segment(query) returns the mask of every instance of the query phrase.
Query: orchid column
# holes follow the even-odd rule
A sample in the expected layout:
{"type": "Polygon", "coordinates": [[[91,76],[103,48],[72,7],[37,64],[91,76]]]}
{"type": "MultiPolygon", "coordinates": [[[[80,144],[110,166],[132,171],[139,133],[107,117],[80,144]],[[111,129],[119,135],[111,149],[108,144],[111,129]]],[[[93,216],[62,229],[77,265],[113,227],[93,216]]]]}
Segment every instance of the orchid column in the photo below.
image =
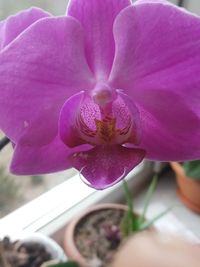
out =
{"type": "Polygon", "coordinates": [[[127,0],[71,0],[68,5],[66,16],[56,17],[36,8],[22,12],[0,23],[0,127],[14,145],[14,153],[11,165],[11,171],[16,174],[40,174],[58,171],[73,167],[78,169],[89,185],[97,189],[103,189],[114,184],[123,178],[138,164],[145,158],[159,161],[200,159],[200,18],[163,0],[140,0],[132,4],[127,0]]]}

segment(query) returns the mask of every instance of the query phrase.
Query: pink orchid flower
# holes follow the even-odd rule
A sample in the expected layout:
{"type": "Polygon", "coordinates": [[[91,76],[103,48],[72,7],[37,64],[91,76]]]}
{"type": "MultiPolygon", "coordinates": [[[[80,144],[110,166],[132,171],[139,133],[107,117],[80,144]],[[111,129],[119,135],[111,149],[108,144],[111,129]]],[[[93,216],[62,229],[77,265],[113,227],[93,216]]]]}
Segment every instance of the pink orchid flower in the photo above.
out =
{"type": "Polygon", "coordinates": [[[89,185],[97,189],[103,189],[114,184],[123,178],[145,158],[159,161],[200,159],[200,18],[163,0],[138,0],[133,4],[128,0],[70,0],[65,17],[55,17],[37,8],[24,11],[0,23],[0,127],[15,145],[11,168],[12,173],[23,175],[51,173],[73,167],[79,170],[89,185]]]}

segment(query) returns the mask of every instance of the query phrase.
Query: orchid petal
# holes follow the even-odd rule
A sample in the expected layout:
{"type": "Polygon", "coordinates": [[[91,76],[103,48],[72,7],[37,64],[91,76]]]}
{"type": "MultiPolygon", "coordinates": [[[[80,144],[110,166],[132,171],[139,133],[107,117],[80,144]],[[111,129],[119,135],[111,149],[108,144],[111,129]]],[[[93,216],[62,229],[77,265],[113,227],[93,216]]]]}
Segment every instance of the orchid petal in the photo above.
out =
{"type": "Polygon", "coordinates": [[[163,1],[138,1],[136,4],[120,13],[116,20],[114,27],[114,33],[116,44],[116,54],[115,59],[110,77],[110,84],[114,87],[124,89],[124,92],[133,98],[140,111],[142,120],[142,139],[141,146],[147,153],[147,158],[158,160],[177,160],[198,159],[200,156],[200,135],[200,71],[199,67],[200,63],[200,19],[196,16],[190,13],[163,1]]]}
{"type": "MultiPolygon", "coordinates": [[[[68,158],[71,153],[76,153],[76,151],[81,151],[79,147],[72,149],[67,148],[63,143],[58,136],[47,145],[38,147],[34,147],[26,146],[18,144],[15,147],[14,153],[10,168],[11,172],[18,175],[38,175],[61,171],[72,167],[71,162],[68,158]]],[[[91,149],[91,146],[85,145],[80,147],[83,151],[91,149]]]]}
{"type": "Polygon", "coordinates": [[[83,143],[84,141],[80,139],[80,135],[78,130],[76,126],[77,114],[77,110],[79,110],[80,104],[84,97],[84,92],[81,92],[74,96],[73,96],[66,101],[61,110],[59,122],[59,131],[61,139],[67,146],[72,147],[77,146],[83,143]]]}
{"type": "MultiPolygon", "coordinates": [[[[123,101],[126,106],[126,107],[131,115],[132,119],[132,132],[128,142],[136,144],[139,144],[141,141],[141,117],[138,108],[135,104],[130,97],[121,92],[118,92],[118,93],[120,97],[123,101]]],[[[121,111],[122,113],[122,118],[126,116],[127,118],[128,116],[128,114],[124,112],[124,111],[120,106],[114,111],[117,112],[119,118],[121,111]]],[[[120,125],[119,128],[121,128],[120,125]]]]}
{"type": "Polygon", "coordinates": [[[16,15],[12,16],[5,20],[0,23],[0,50],[3,48],[15,39],[20,34],[32,24],[40,19],[51,16],[50,15],[50,14],[38,8],[32,8],[21,12],[16,15]]]}
{"type": "Polygon", "coordinates": [[[86,62],[84,54],[82,32],[80,25],[75,19],[68,17],[60,17],[56,18],[46,18],[38,21],[31,26],[0,53],[0,87],[1,91],[0,98],[0,127],[11,140],[15,143],[20,143],[26,145],[35,145],[47,144],[57,136],[59,112],[66,99],[75,93],[86,88],[90,89],[93,77],[86,62]]]}
{"type": "Polygon", "coordinates": [[[200,136],[200,117],[198,117],[188,108],[181,109],[182,105],[180,100],[174,95],[172,100],[166,101],[165,97],[162,101],[166,103],[164,106],[170,110],[171,117],[172,122],[169,127],[169,123],[166,123],[166,119],[170,119],[170,116],[166,116],[165,121],[163,123],[150,113],[149,114],[146,110],[140,109],[141,115],[143,119],[142,124],[142,140],[139,147],[144,148],[146,152],[146,158],[151,160],[170,161],[182,161],[196,159],[200,159],[200,142],[199,144],[200,136]],[[177,115],[177,108],[180,108],[179,119],[177,115]]]}
{"type": "Polygon", "coordinates": [[[92,187],[99,190],[104,189],[111,186],[115,184],[125,177],[132,169],[142,161],[145,155],[144,150],[127,148],[119,145],[115,145],[113,146],[98,146],[86,152],[82,151],[81,152],[72,154],[71,159],[72,166],[79,170],[84,177],[87,184],[92,187]]]}
{"type": "Polygon", "coordinates": [[[130,0],[105,0],[101,1],[93,0],[71,0],[68,6],[67,15],[73,16],[80,21],[83,27],[85,35],[85,48],[87,60],[90,67],[93,72],[98,79],[106,79],[110,72],[112,66],[114,55],[115,48],[113,36],[113,24],[116,17],[121,10],[130,5],[130,0]]]}

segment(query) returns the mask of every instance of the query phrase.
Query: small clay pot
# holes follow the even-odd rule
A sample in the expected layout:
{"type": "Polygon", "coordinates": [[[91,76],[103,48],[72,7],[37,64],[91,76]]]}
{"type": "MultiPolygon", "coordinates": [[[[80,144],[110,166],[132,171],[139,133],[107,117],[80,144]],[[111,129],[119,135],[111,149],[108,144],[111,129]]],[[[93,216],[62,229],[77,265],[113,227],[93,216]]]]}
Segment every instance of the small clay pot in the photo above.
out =
{"type": "Polygon", "coordinates": [[[185,173],[184,169],[181,164],[180,164],[176,162],[171,162],[170,164],[176,175],[177,186],[178,186],[177,190],[177,194],[178,196],[185,205],[192,210],[198,213],[200,213],[200,180],[196,180],[192,178],[188,178],[185,173]]]}
{"type": "Polygon", "coordinates": [[[70,260],[74,260],[75,261],[82,267],[88,267],[88,263],[84,257],[81,254],[76,246],[74,238],[75,234],[75,230],[80,221],[86,216],[93,212],[107,209],[115,209],[119,210],[119,209],[124,211],[127,210],[127,206],[121,204],[117,204],[111,203],[113,204],[103,204],[97,205],[84,211],[83,213],[71,220],[71,222],[67,225],[64,237],[64,242],[63,246],[65,251],[65,253],[70,260]]]}

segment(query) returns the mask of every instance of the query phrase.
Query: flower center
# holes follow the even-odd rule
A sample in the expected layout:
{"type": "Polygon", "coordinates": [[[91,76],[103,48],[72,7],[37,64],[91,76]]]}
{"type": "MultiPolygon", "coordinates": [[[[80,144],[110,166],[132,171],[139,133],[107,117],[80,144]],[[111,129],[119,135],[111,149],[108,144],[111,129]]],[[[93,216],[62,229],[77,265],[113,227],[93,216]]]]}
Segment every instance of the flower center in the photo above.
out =
{"type": "Polygon", "coordinates": [[[110,86],[105,83],[101,82],[98,82],[95,87],[92,91],[91,94],[92,98],[96,104],[102,107],[104,107],[108,104],[112,102],[115,98],[116,96],[116,92],[110,86]]]}
{"type": "Polygon", "coordinates": [[[92,93],[93,97],[87,96],[83,102],[80,108],[77,118],[77,129],[79,129],[80,136],[82,140],[93,145],[105,145],[122,144],[127,142],[130,140],[136,143],[134,139],[136,135],[135,132],[134,134],[134,138],[131,138],[133,134],[136,130],[135,128],[134,119],[125,101],[117,93],[113,92],[110,88],[105,86],[103,91],[96,87],[92,93]]]}
{"type": "MultiPolygon", "coordinates": [[[[140,140],[140,118],[138,110],[135,104],[131,100],[130,98],[118,90],[114,91],[107,89],[111,94],[106,94],[105,99],[103,96],[103,105],[97,104],[92,96],[93,92],[89,94],[86,92],[81,92],[78,94],[71,97],[62,108],[59,120],[59,133],[62,140],[67,146],[72,147],[78,146],[84,144],[88,144],[93,146],[97,146],[101,145],[105,146],[122,145],[128,143],[139,144],[140,140]]],[[[97,100],[101,99],[101,91],[97,91],[97,100]]]]}

